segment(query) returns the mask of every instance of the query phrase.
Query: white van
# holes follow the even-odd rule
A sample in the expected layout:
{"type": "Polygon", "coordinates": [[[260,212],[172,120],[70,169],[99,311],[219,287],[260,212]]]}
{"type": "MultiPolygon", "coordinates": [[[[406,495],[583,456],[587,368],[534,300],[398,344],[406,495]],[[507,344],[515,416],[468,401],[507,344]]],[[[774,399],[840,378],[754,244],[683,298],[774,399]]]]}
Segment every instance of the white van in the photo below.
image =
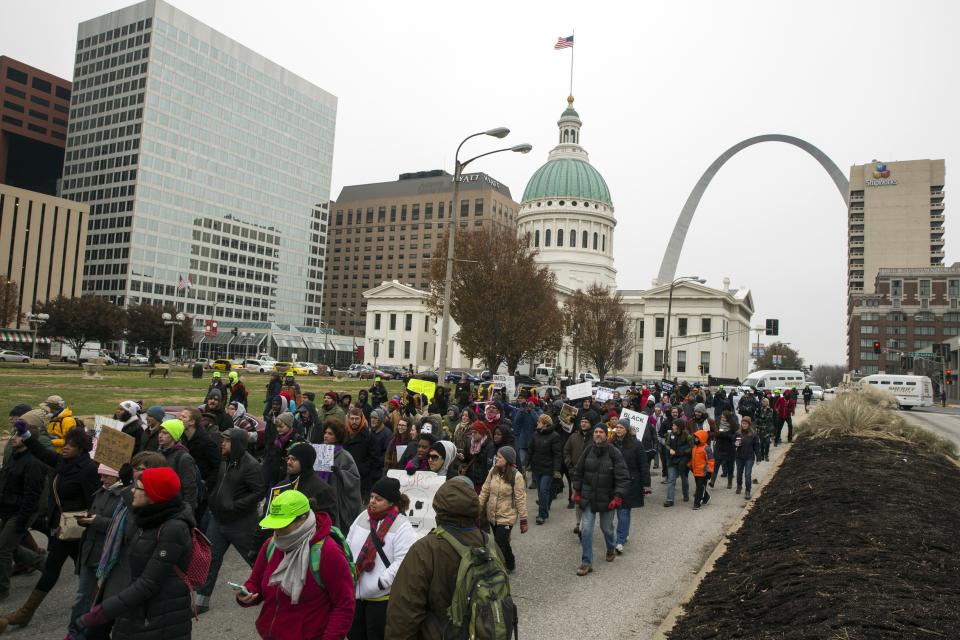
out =
{"type": "Polygon", "coordinates": [[[934,400],[932,384],[930,378],[925,376],[875,374],[866,376],[859,381],[860,385],[882,390],[890,393],[895,396],[898,406],[903,409],[908,410],[915,406],[923,407],[934,405],[934,400]]]}
{"type": "Polygon", "coordinates": [[[801,391],[806,383],[806,379],[804,373],[798,370],[759,370],[749,374],[746,380],[743,381],[741,388],[746,388],[755,387],[758,391],[762,391],[779,389],[783,390],[795,387],[801,391]]]}
{"type": "Polygon", "coordinates": [[[536,367],[534,377],[540,384],[545,385],[549,383],[553,376],[554,372],[554,368],[541,365],[536,367]]]}

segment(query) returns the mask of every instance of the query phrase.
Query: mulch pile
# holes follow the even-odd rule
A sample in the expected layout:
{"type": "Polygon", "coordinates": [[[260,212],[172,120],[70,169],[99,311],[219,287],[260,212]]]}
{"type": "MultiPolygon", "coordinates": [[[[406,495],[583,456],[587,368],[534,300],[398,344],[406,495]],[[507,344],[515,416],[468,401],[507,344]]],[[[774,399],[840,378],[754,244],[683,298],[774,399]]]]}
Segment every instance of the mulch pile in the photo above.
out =
{"type": "Polygon", "coordinates": [[[672,640],[707,640],[715,638],[862,640],[921,638],[960,638],[960,470],[947,459],[919,452],[907,443],[847,437],[798,441],[729,544],[701,585],[668,637],[672,640]]]}

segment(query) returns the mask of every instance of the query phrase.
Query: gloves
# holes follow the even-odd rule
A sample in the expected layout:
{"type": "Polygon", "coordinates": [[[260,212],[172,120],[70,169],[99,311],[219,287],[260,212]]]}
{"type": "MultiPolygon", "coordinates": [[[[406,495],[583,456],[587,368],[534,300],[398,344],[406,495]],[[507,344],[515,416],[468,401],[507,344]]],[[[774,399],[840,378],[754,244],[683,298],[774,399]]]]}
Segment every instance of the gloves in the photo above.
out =
{"type": "Polygon", "coordinates": [[[553,474],[553,478],[556,480],[560,480],[562,477],[562,475],[560,471],[555,471],[553,474]]]}
{"type": "Polygon", "coordinates": [[[76,624],[82,629],[89,629],[93,627],[105,625],[108,622],[103,613],[102,605],[97,605],[87,613],[80,617],[76,624]]]}
{"type": "Polygon", "coordinates": [[[615,496],[611,501],[608,506],[608,510],[613,510],[618,509],[622,507],[622,500],[620,496],[615,496]]]}
{"type": "Polygon", "coordinates": [[[31,435],[26,421],[22,419],[17,419],[14,423],[14,427],[16,431],[18,436],[20,436],[21,440],[27,440],[31,435]]]}
{"type": "Polygon", "coordinates": [[[526,518],[524,518],[520,520],[520,526],[521,534],[525,534],[528,530],[528,522],[526,518]]]}
{"type": "Polygon", "coordinates": [[[579,504],[581,498],[581,494],[579,491],[575,491],[573,495],[573,502],[577,504],[579,504]]]}

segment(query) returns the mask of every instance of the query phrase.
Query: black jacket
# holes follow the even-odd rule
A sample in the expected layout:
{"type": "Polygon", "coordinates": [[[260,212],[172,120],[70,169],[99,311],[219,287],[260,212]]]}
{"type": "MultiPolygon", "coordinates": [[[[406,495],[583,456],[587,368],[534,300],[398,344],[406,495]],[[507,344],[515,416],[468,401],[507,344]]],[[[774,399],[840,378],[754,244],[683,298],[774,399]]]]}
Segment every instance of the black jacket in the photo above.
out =
{"type": "Polygon", "coordinates": [[[609,504],[616,495],[625,499],[630,485],[630,474],[621,452],[614,446],[607,444],[599,447],[593,443],[583,454],[575,467],[573,489],[580,493],[580,507],[589,506],[593,512],[609,512],[609,504]]]}
{"type": "Polygon", "coordinates": [[[190,505],[196,514],[199,503],[199,498],[203,492],[198,485],[200,478],[199,468],[186,447],[182,443],[178,442],[160,452],[165,458],[168,466],[176,472],[181,482],[181,489],[180,494],[184,502],[190,505]]]}
{"type": "Polygon", "coordinates": [[[632,435],[628,433],[622,441],[616,438],[610,443],[619,450],[623,457],[629,471],[629,487],[626,494],[622,498],[623,508],[638,508],[644,506],[644,488],[651,486],[648,457],[641,443],[632,435]]]}
{"type": "Polygon", "coordinates": [[[18,532],[25,533],[31,523],[33,517],[39,510],[39,501],[48,477],[47,467],[34,457],[28,449],[18,452],[13,452],[8,461],[0,470],[0,519],[5,521],[15,517],[15,525],[18,532]]]}
{"type": "Polygon", "coordinates": [[[550,475],[560,472],[562,463],[562,445],[561,440],[554,428],[550,428],[542,430],[538,428],[534,433],[530,448],[530,457],[529,468],[535,476],[550,475]]]}
{"type": "Polygon", "coordinates": [[[185,433],[181,441],[186,447],[197,466],[206,488],[208,498],[215,488],[221,459],[219,444],[204,430],[197,428],[191,438],[185,433]]]}
{"type": "MultiPolygon", "coordinates": [[[[464,459],[461,474],[471,479],[475,486],[482,486],[492,466],[492,462],[495,457],[496,451],[496,447],[489,437],[481,447],[476,455],[471,455],[470,450],[470,440],[467,441],[467,448],[463,451],[464,459]]],[[[456,468],[456,461],[453,461],[448,469],[447,474],[451,478],[457,475],[456,468]]]]}
{"type": "Polygon", "coordinates": [[[86,511],[90,508],[94,494],[101,485],[98,473],[98,465],[92,460],[86,451],[71,459],[67,459],[42,446],[35,436],[23,441],[31,454],[38,460],[54,470],[49,501],[49,520],[52,529],[58,525],[61,512],[57,505],[57,498],[64,512],[86,511]]]}
{"type": "Polygon", "coordinates": [[[361,479],[361,490],[363,494],[368,493],[370,488],[381,475],[384,463],[384,458],[376,439],[368,426],[364,426],[363,429],[352,435],[348,435],[342,447],[349,452],[356,463],[361,479]]]}
{"type": "Polygon", "coordinates": [[[144,425],[139,416],[131,416],[124,424],[121,430],[124,433],[133,437],[134,439],[134,449],[132,455],[136,455],[142,448],[143,443],[144,425]]]}
{"type": "Polygon", "coordinates": [[[236,521],[256,514],[258,504],[264,495],[263,478],[259,463],[247,452],[248,436],[245,430],[234,428],[227,432],[231,442],[231,451],[227,458],[221,462],[216,487],[209,500],[209,508],[220,523],[236,521]]]}
{"type": "Polygon", "coordinates": [[[111,524],[114,511],[121,501],[121,495],[124,489],[122,485],[116,484],[113,488],[107,489],[101,487],[94,496],[92,505],[89,511],[89,515],[94,516],[94,521],[85,529],[81,544],[80,565],[97,567],[99,562],[107,532],[111,524]]]}
{"type": "Polygon", "coordinates": [[[717,435],[716,446],[716,458],[720,460],[733,460],[735,453],[735,445],[736,431],[730,430],[724,431],[720,430],[717,435]]]}
{"type": "Polygon", "coordinates": [[[115,640],[190,640],[192,624],[191,595],[183,579],[176,573],[175,566],[184,572],[189,564],[192,546],[191,532],[195,524],[190,510],[176,497],[175,500],[131,510],[127,527],[136,529],[131,541],[122,548],[119,564],[125,565],[111,574],[107,584],[116,576],[129,576],[130,581],[118,592],[102,601],[103,613],[107,620],[115,620],[112,636],[115,640]]]}

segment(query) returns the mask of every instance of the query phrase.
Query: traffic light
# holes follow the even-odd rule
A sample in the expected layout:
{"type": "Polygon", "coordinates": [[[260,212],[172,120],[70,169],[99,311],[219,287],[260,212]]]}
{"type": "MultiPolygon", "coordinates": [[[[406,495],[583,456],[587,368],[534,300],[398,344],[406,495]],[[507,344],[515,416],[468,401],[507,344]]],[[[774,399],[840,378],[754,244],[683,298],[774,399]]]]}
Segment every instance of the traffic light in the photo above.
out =
{"type": "Polygon", "coordinates": [[[881,342],[879,341],[874,341],[873,344],[873,349],[875,354],[880,354],[882,351],[881,346],[881,342]]]}
{"type": "Polygon", "coordinates": [[[948,385],[952,385],[952,370],[948,369],[945,372],[945,384],[948,385]]]}
{"type": "Polygon", "coordinates": [[[766,327],[765,334],[774,336],[779,335],[779,319],[766,319],[766,327]]]}

